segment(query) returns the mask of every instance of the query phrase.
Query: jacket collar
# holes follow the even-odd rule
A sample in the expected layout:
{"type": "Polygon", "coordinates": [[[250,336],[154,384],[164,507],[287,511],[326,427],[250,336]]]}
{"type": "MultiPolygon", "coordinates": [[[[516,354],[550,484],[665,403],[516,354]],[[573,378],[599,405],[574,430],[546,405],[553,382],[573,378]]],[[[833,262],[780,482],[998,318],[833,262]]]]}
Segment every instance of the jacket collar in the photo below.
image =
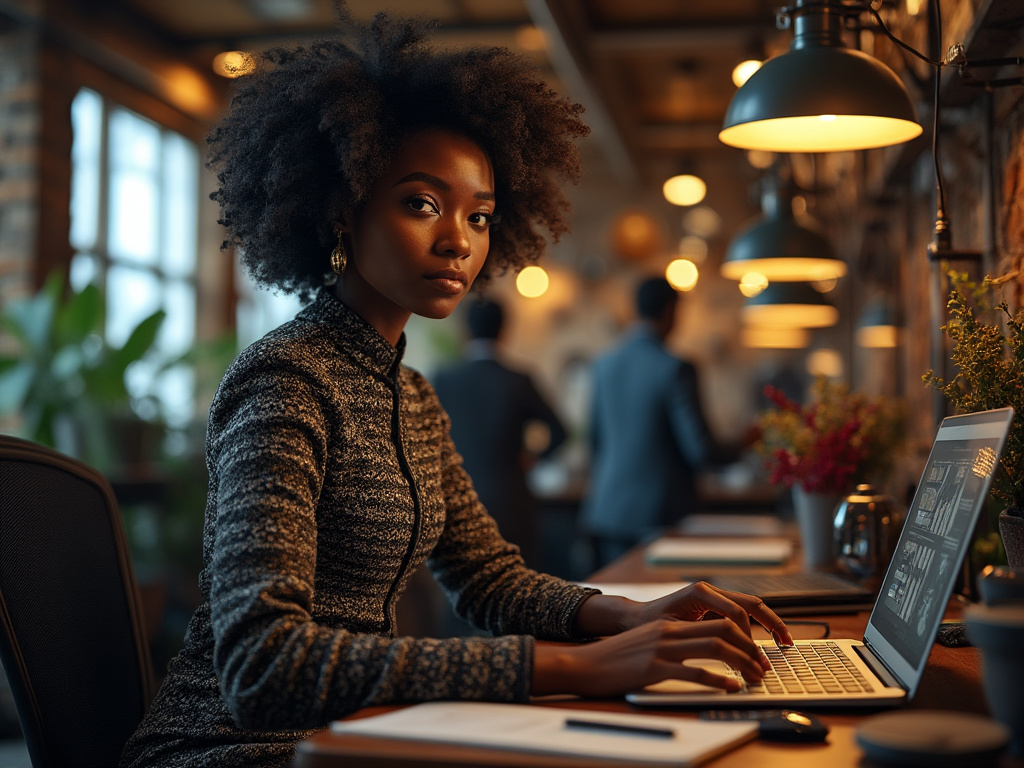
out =
{"type": "Polygon", "coordinates": [[[402,333],[397,347],[393,347],[374,327],[335,296],[329,288],[323,288],[317,294],[313,302],[298,313],[298,318],[329,326],[337,337],[338,345],[365,367],[386,376],[393,376],[401,362],[406,346],[406,335],[402,333]]]}

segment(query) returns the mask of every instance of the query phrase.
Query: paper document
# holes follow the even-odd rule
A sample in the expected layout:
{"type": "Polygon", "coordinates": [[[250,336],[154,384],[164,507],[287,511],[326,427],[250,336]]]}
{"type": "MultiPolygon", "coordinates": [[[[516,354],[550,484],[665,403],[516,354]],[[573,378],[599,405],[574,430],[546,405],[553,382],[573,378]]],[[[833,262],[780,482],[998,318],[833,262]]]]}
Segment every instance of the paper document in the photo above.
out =
{"type": "Polygon", "coordinates": [[[785,532],[785,525],[778,517],[764,514],[711,513],[695,513],[685,517],[678,526],[679,532],[694,536],[745,537],[758,536],[782,536],[785,532]]]}
{"type": "Polygon", "coordinates": [[[698,719],[626,714],[528,705],[470,702],[430,702],[368,718],[333,722],[330,729],[335,732],[391,738],[467,745],[515,751],[593,757],[595,767],[603,760],[619,760],[659,766],[693,766],[755,737],[759,724],[751,721],[711,722],[698,719]]]}
{"type": "Polygon", "coordinates": [[[785,538],[723,538],[682,537],[659,539],[648,546],[644,555],[648,562],[654,564],[783,564],[793,553],[793,542],[785,538]]]}
{"type": "Polygon", "coordinates": [[[640,602],[648,602],[663,597],[688,586],[691,582],[687,581],[674,581],[676,582],[622,583],[579,582],[580,586],[599,589],[603,594],[620,596],[640,602]]]}

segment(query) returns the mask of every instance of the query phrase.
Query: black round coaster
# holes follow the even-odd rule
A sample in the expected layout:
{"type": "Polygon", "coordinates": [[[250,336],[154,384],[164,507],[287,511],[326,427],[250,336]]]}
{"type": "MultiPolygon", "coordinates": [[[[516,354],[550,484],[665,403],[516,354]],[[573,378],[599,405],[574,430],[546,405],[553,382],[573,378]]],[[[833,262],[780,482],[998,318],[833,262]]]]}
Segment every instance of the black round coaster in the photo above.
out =
{"type": "Polygon", "coordinates": [[[926,768],[966,768],[990,765],[1011,740],[1009,730],[1002,724],[981,715],[935,710],[905,710],[876,715],[864,721],[856,731],[856,741],[869,758],[879,763],[902,766],[922,766],[926,768]]]}

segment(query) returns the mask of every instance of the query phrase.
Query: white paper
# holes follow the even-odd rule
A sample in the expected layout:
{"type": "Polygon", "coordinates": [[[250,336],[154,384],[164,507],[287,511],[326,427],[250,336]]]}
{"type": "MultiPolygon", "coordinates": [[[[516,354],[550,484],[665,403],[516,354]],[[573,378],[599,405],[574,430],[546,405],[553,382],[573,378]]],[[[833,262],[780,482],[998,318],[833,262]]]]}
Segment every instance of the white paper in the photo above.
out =
{"type": "Polygon", "coordinates": [[[673,593],[689,585],[690,581],[676,581],[674,582],[624,583],[609,582],[605,583],[591,582],[581,582],[580,586],[599,589],[603,594],[608,595],[622,596],[635,601],[646,602],[660,598],[673,593]]]}
{"type": "Polygon", "coordinates": [[[784,538],[720,538],[681,537],[659,539],[648,546],[645,553],[646,560],[651,563],[698,564],[783,564],[793,553],[793,542],[784,538]]]}
{"type": "Polygon", "coordinates": [[[331,731],[389,738],[448,743],[530,752],[584,756],[595,759],[595,765],[600,765],[600,758],[683,768],[694,765],[751,739],[756,735],[758,723],[749,721],[714,722],[695,719],[618,713],[528,705],[470,702],[430,702],[363,719],[332,722],[331,731]],[[615,733],[567,727],[566,721],[573,718],[600,723],[608,723],[672,730],[672,737],[615,733]]]}
{"type": "Polygon", "coordinates": [[[782,536],[786,528],[780,519],[771,515],[724,513],[698,513],[686,516],[679,525],[678,530],[688,535],[713,536],[737,536],[741,537],[762,536],[782,536]]]}

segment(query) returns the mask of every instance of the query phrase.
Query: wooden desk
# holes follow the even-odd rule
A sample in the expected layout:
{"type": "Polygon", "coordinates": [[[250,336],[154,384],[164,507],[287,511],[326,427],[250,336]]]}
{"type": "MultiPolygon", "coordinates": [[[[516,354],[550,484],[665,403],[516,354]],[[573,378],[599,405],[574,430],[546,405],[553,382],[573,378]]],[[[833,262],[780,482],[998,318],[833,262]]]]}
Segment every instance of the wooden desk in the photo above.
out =
{"type": "MultiPolygon", "coordinates": [[[[450,766],[478,766],[568,768],[594,768],[591,760],[511,752],[349,735],[340,736],[324,730],[299,745],[294,768],[357,768],[363,766],[398,768],[416,768],[450,766]]],[[[752,741],[705,764],[713,768],[822,768],[873,768],[854,741],[858,723],[877,710],[837,710],[817,709],[815,713],[831,727],[826,743],[799,745],[752,741]]],[[[981,658],[975,648],[949,648],[936,644],[931,653],[922,682],[910,708],[988,713],[981,684],[981,658]]],[[[593,575],[593,582],[665,581],[678,569],[652,568],[644,564],[641,551],[635,550],[593,575]]],[[[547,697],[533,700],[535,706],[579,708],[632,713],[650,711],[662,716],[696,717],[696,710],[648,709],[634,708],[621,699],[592,700],[569,697],[547,697]]],[[[831,636],[862,637],[868,613],[815,616],[829,623],[831,636]]],[[[398,707],[375,707],[362,710],[352,717],[364,717],[384,713],[398,707]]],[[[1024,760],[1005,757],[999,763],[1000,768],[1024,768],[1024,760]]],[[[960,618],[961,606],[955,600],[949,605],[948,619],[960,618]]],[[[636,764],[602,761],[601,765],[610,768],[635,768],[636,764]]]]}

